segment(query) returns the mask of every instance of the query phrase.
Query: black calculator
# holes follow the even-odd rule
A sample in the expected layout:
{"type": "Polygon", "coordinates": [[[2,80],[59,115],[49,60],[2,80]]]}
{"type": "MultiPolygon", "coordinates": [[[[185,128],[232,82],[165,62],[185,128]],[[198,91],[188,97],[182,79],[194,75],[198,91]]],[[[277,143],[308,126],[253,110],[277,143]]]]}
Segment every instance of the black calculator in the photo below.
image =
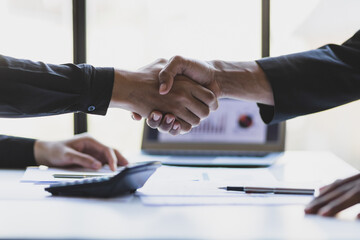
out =
{"type": "Polygon", "coordinates": [[[126,166],[125,168],[116,175],[112,176],[93,178],[88,178],[71,182],[61,182],[51,185],[44,189],[53,195],[62,196],[94,197],[103,198],[110,198],[135,192],[137,189],[142,187],[151,175],[155,172],[157,168],[161,166],[161,163],[157,161],[153,161],[149,162],[144,162],[126,166]]]}

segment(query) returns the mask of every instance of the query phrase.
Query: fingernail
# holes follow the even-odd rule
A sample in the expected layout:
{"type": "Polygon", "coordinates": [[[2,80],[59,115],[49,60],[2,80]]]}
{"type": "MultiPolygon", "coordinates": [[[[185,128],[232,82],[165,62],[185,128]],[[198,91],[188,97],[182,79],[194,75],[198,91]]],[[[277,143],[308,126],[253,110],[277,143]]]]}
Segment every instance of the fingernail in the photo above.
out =
{"type": "Polygon", "coordinates": [[[173,126],[173,130],[177,130],[179,128],[179,124],[174,124],[173,126]]]}
{"type": "Polygon", "coordinates": [[[135,119],[135,118],[133,114],[132,113],[131,117],[134,121],[135,119]]]}
{"type": "Polygon", "coordinates": [[[318,211],[318,214],[322,216],[327,216],[329,214],[329,210],[324,209],[326,210],[322,209],[318,211]]]}
{"type": "Polygon", "coordinates": [[[152,118],[154,121],[158,121],[160,119],[160,115],[154,113],[152,114],[152,118]]]}
{"type": "Polygon", "coordinates": [[[160,83],[160,88],[159,89],[160,93],[164,92],[166,89],[166,85],[167,84],[163,83],[161,85],[160,83]]]}
{"type": "Polygon", "coordinates": [[[169,117],[166,119],[166,123],[169,124],[173,121],[173,119],[169,117]]]}

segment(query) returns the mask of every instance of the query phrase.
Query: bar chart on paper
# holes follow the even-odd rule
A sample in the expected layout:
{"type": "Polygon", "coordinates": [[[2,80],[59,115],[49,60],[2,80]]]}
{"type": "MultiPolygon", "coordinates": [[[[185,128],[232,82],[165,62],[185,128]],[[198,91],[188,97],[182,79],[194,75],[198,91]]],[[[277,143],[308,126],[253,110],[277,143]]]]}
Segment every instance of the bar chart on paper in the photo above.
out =
{"type": "Polygon", "coordinates": [[[225,134],[226,132],[226,115],[224,114],[217,117],[215,117],[211,119],[205,120],[197,127],[193,129],[192,128],[191,134],[194,135],[200,135],[205,134],[209,135],[216,134],[225,134]]]}

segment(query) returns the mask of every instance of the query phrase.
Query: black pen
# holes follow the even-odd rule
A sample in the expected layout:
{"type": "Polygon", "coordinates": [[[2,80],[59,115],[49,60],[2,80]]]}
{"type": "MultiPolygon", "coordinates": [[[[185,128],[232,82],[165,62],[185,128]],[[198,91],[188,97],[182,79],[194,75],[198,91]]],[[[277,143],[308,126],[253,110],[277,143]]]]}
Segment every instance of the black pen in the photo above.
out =
{"type": "Polygon", "coordinates": [[[315,191],[314,189],[294,188],[279,188],[259,187],[252,187],[232,186],[228,186],[226,187],[219,187],[219,189],[223,189],[229,191],[242,191],[246,193],[264,193],[283,194],[288,194],[307,195],[314,195],[315,191]]]}

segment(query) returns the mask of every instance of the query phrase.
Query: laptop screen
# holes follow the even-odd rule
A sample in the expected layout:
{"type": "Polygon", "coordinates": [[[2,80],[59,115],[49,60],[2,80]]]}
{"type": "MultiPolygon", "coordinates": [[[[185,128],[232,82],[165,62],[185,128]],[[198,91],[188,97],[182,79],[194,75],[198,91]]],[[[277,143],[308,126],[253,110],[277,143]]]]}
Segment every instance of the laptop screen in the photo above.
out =
{"type": "Polygon", "coordinates": [[[175,136],[155,130],[145,126],[144,132],[142,150],[150,152],[152,150],[163,151],[176,150],[185,152],[189,151],[193,152],[197,150],[201,151],[216,152],[228,152],[232,153],[241,152],[251,152],[255,151],[260,152],[282,151],[284,146],[284,126],[281,124],[265,125],[260,116],[258,106],[254,103],[236,100],[225,99],[221,99],[217,111],[212,112],[209,117],[201,122],[199,126],[195,127],[188,133],[175,136]]]}

